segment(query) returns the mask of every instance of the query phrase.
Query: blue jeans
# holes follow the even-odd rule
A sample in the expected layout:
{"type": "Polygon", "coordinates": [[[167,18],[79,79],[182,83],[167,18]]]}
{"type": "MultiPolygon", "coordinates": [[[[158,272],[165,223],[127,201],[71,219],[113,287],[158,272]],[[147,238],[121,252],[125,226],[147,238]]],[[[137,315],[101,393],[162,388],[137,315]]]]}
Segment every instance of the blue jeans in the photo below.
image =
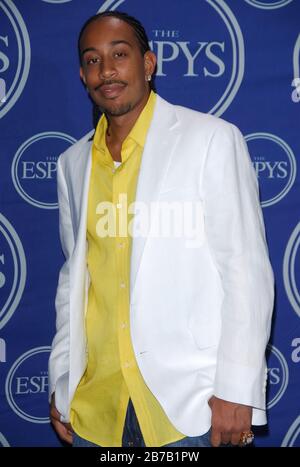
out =
{"type": "MultiPolygon", "coordinates": [[[[145,447],[145,445],[135,412],[131,399],[129,400],[124,428],[122,442],[122,447],[145,447]]],[[[169,444],[163,446],[165,447],[211,447],[210,440],[210,431],[209,431],[203,435],[194,437],[186,437],[180,440],[169,444]]],[[[99,446],[89,441],[82,438],[74,432],[73,437],[73,447],[99,447],[99,446]]]]}

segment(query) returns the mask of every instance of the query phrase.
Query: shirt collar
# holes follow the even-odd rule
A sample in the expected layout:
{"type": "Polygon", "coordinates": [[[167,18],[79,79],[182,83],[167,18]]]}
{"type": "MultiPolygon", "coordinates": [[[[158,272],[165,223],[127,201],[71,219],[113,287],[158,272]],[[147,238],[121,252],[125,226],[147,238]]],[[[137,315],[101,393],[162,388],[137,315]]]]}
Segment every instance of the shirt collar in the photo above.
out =
{"type": "MultiPolygon", "coordinates": [[[[136,143],[143,148],[145,144],[147,134],[152,118],[156,100],[156,94],[152,91],[151,91],[147,102],[145,106],[139,116],[134,126],[127,137],[123,143],[123,147],[129,139],[133,140],[136,143]]],[[[105,136],[108,124],[105,114],[103,114],[100,119],[97,126],[93,140],[93,144],[97,147],[96,148],[102,152],[105,152],[106,148],[105,136]]]]}
{"type": "Polygon", "coordinates": [[[147,103],[143,109],[136,122],[126,139],[129,138],[133,139],[137,144],[143,148],[145,144],[146,138],[148,131],[152,118],[155,104],[156,100],[156,94],[151,90],[147,103]]]}

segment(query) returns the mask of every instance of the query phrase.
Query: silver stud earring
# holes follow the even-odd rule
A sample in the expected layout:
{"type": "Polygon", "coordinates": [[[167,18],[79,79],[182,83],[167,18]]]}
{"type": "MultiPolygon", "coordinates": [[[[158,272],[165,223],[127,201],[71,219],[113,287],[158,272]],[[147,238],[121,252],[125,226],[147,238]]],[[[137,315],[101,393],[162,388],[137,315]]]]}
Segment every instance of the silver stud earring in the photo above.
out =
{"type": "Polygon", "coordinates": [[[147,82],[151,81],[151,77],[152,79],[151,75],[149,75],[146,77],[146,81],[149,81],[147,82]]]}

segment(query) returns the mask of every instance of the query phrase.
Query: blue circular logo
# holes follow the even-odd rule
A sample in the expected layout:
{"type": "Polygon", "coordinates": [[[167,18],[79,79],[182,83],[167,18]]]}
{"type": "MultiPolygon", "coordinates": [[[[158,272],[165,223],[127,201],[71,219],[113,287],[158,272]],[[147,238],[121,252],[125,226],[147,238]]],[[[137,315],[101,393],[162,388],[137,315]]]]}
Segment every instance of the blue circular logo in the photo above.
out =
{"type": "Polygon", "coordinates": [[[156,80],[163,95],[167,98],[169,93],[174,93],[171,80],[175,77],[180,84],[180,100],[192,108],[200,108],[205,112],[218,116],[222,115],[232,102],[242,82],[244,71],[244,45],[243,36],[236,18],[224,0],[208,0],[204,2],[194,2],[193,11],[188,22],[183,22],[182,18],[185,13],[186,7],[185,2],[170,0],[164,0],[164,11],[158,9],[159,14],[154,15],[152,2],[143,2],[141,9],[140,2],[132,2],[128,0],[106,0],[98,11],[115,10],[119,7],[125,8],[131,13],[139,18],[143,24],[149,24],[148,33],[151,48],[157,56],[157,67],[156,80]]]}
{"type": "Polygon", "coordinates": [[[300,34],[299,34],[296,41],[294,48],[293,55],[293,63],[294,77],[295,79],[300,78],[300,34]]]}
{"type": "Polygon", "coordinates": [[[9,443],[8,442],[2,433],[0,431],[0,446],[5,447],[10,447],[9,443]]]}
{"type": "Polygon", "coordinates": [[[290,302],[293,308],[300,318],[300,249],[299,247],[300,243],[300,221],[292,233],[286,247],[283,264],[283,272],[284,284],[287,295],[290,302]]]}
{"type": "Polygon", "coordinates": [[[245,0],[247,3],[257,8],[270,10],[271,9],[275,9],[283,7],[287,5],[293,1],[294,0],[262,0],[245,0]]]}
{"type": "Polygon", "coordinates": [[[46,209],[58,209],[57,197],[56,170],[57,160],[60,154],[66,150],[69,145],[76,142],[75,138],[63,133],[50,131],[35,135],[23,143],[17,151],[13,159],[11,171],[12,179],[16,190],[23,199],[30,204],[36,207],[46,209]]]}
{"type": "Polygon", "coordinates": [[[42,0],[43,2],[56,4],[65,3],[72,1],[73,0],[42,0]]]}
{"type": "Polygon", "coordinates": [[[8,0],[0,0],[1,25],[0,48],[0,119],[15,105],[22,92],[28,77],[30,66],[31,53],[29,37],[26,26],[20,13],[12,1],[8,0]]]}
{"type": "Polygon", "coordinates": [[[5,391],[7,400],[11,408],[18,416],[27,421],[34,423],[49,423],[49,417],[48,413],[49,409],[48,400],[48,363],[51,347],[44,346],[32,349],[20,356],[13,364],[7,376],[5,386],[5,391]]]}
{"type": "Polygon", "coordinates": [[[22,244],[14,228],[4,216],[0,213],[0,288],[1,292],[0,299],[0,329],[7,323],[14,313],[21,299],[25,285],[26,277],[26,260],[22,244]]]}
{"type": "Polygon", "coordinates": [[[267,408],[269,409],[278,403],[281,398],[285,392],[288,385],[289,379],[289,371],[288,366],[286,360],[283,355],[276,347],[272,345],[267,345],[268,377],[268,391],[269,389],[267,408]]]}
{"type": "Polygon", "coordinates": [[[300,447],[300,415],[299,415],[292,424],[288,430],[285,436],[281,445],[281,447],[300,447]]]}
{"type": "Polygon", "coordinates": [[[292,150],[286,142],[277,136],[269,133],[258,132],[245,136],[247,142],[252,162],[256,172],[260,186],[261,202],[262,207],[267,207],[277,203],[284,198],[293,186],[296,176],[297,169],[295,156],[292,150]]]}

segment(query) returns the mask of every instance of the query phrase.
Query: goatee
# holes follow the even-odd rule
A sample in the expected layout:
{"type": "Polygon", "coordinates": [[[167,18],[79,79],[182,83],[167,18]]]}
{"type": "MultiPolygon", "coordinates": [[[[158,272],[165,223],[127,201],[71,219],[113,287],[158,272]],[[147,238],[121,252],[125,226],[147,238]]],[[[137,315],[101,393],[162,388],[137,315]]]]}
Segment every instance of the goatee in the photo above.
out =
{"type": "Polygon", "coordinates": [[[129,102],[129,104],[124,104],[117,107],[99,107],[102,113],[105,113],[105,115],[110,116],[114,116],[114,117],[118,116],[122,116],[126,114],[132,110],[132,106],[129,102]]]}

